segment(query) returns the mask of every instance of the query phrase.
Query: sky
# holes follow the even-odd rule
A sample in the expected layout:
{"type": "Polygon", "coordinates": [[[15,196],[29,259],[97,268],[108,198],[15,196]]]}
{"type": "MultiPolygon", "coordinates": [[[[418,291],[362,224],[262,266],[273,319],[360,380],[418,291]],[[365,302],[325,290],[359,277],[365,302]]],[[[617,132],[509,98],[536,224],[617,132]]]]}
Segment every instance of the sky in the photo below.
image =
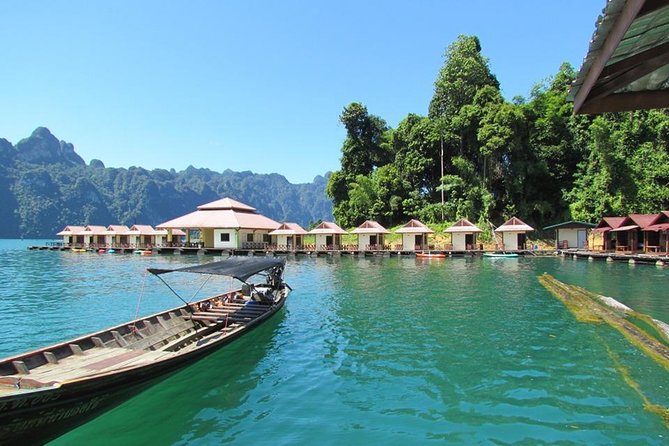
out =
{"type": "Polygon", "coordinates": [[[606,0],[507,0],[418,0],[414,1],[340,0],[195,0],[191,1],[1,0],[0,9],[0,136],[15,144],[41,126],[49,128],[57,138],[74,144],[75,150],[87,163],[98,158],[108,167],[144,167],[182,170],[190,165],[217,171],[228,170],[283,174],[291,183],[311,182],[315,176],[338,170],[345,130],[338,118],[346,105],[358,101],[393,128],[410,113],[426,115],[438,72],[444,64],[444,50],[462,34],[479,36],[483,52],[508,101],[517,95],[528,97],[533,86],[555,74],[564,61],[579,69],[606,0]]]}

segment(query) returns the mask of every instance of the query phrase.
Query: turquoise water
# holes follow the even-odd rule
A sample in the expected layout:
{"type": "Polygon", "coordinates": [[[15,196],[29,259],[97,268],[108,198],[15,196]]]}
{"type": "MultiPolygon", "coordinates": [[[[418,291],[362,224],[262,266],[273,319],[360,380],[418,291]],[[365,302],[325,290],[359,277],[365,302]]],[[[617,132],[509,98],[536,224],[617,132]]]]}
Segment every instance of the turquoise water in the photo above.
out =
{"type": "MultiPolygon", "coordinates": [[[[545,271],[560,279],[615,298],[640,311],[669,322],[669,270],[648,266],[549,258],[487,259],[456,258],[436,261],[344,257],[288,259],[285,279],[294,289],[283,311],[251,334],[160,383],[108,413],[54,441],[54,445],[103,444],[107,445],[328,444],[575,444],[668,444],[669,431],[658,416],[644,410],[642,398],[626,384],[613,361],[623,363],[651,402],[669,407],[669,373],[630,346],[618,333],[607,327],[581,324],[537,282],[536,276],[545,271]]],[[[144,268],[167,263],[193,263],[213,259],[202,257],[80,254],[25,250],[28,242],[0,241],[0,317],[0,356],[6,356],[180,304],[155,278],[145,277],[144,268]]],[[[190,298],[199,285],[177,279],[176,287],[190,298]]],[[[207,283],[201,294],[231,285],[228,280],[207,283]]]]}

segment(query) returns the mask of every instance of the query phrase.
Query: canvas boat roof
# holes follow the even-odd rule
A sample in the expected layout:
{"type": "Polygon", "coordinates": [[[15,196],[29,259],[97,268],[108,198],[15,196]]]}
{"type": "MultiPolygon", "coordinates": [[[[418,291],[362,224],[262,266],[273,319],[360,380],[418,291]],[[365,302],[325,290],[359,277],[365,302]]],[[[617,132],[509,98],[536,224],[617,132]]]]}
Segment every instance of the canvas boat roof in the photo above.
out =
{"type": "Polygon", "coordinates": [[[147,271],[155,275],[158,275],[175,272],[181,272],[229,276],[244,282],[252,276],[263,271],[276,267],[283,266],[286,262],[282,259],[269,257],[252,257],[232,256],[223,260],[199,265],[171,269],[159,268],[148,268],[147,271]]]}

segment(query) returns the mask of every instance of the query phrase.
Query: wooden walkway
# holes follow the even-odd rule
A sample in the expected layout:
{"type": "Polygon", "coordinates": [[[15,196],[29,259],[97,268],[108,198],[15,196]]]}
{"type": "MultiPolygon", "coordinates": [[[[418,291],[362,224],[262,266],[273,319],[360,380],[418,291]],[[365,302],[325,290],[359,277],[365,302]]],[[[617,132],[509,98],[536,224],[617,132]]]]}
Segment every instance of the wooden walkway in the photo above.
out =
{"type": "Polygon", "coordinates": [[[624,253],[608,251],[609,252],[599,251],[573,250],[558,250],[559,255],[575,259],[583,259],[592,261],[599,260],[610,262],[623,262],[631,264],[654,264],[660,267],[669,266],[669,255],[665,254],[645,253],[624,253]]]}

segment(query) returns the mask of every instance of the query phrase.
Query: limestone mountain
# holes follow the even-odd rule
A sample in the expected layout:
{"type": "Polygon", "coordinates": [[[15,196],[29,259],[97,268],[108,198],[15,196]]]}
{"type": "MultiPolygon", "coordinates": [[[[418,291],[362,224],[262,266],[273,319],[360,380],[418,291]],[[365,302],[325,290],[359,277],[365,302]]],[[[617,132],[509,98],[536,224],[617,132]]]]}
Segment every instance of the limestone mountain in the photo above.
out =
{"type": "Polygon", "coordinates": [[[311,183],[292,184],[279,174],[259,174],[227,170],[222,173],[191,167],[181,171],[159,169],[149,170],[140,167],[120,168],[108,168],[99,160],[92,160],[88,166],[76,152],[72,144],[58,140],[47,128],[41,127],[14,146],[6,140],[0,138],[0,222],[0,237],[22,237],[51,238],[66,225],[97,225],[141,223],[155,225],[191,211],[198,205],[226,196],[253,205],[261,213],[278,221],[294,221],[306,226],[313,222],[332,218],[332,204],[325,194],[327,177],[317,176],[311,183]]]}

